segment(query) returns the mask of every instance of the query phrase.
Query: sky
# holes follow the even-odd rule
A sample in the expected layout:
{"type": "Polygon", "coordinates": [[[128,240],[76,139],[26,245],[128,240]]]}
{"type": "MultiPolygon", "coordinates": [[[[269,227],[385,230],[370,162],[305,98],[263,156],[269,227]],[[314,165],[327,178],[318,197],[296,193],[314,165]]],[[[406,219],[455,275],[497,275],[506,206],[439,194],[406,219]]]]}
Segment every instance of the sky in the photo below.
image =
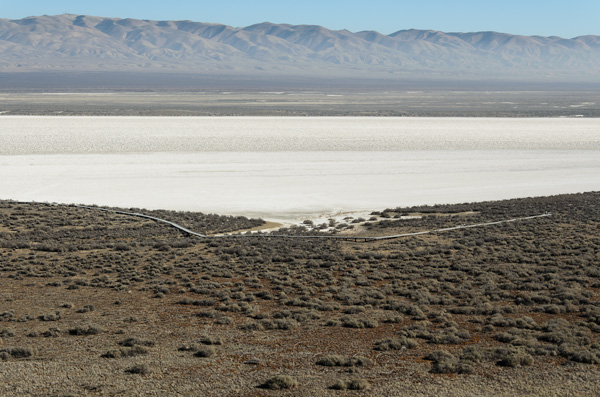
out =
{"type": "Polygon", "coordinates": [[[600,0],[364,0],[166,0],[0,0],[0,18],[19,19],[29,16],[52,15],[67,13],[112,17],[159,20],[188,20],[226,24],[235,27],[242,27],[264,22],[320,25],[333,30],[346,29],[353,32],[372,30],[385,34],[408,28],[439,30],[449,32],[493,31],[525,35],[557,36],[568,38],[589,34],[600,35],[600,0]]]}

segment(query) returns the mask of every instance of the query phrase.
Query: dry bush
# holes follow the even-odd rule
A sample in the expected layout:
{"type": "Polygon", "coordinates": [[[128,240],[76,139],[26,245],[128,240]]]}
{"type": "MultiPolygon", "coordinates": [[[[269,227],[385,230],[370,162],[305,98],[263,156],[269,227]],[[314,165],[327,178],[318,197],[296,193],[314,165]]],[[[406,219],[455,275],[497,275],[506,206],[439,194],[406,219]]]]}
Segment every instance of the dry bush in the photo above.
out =
{"type": "Polygon", "coordinates": [[[369,359],[365,357],[358,356],[354,357],[347,357],[339,355],[327,355],[319,359],[316,363],[317,365],[326,366],[352,367],[363,367],[372,366],[373,362],[369,359]]]}
{"type": "Polygon", "coordinates": [[[275,390],[290,389],[294,389],[298,387],[298,382],[296,378],[288,375],[278,375],[271,378],[264,382],[260,387],[266,389],[275,390]]]}

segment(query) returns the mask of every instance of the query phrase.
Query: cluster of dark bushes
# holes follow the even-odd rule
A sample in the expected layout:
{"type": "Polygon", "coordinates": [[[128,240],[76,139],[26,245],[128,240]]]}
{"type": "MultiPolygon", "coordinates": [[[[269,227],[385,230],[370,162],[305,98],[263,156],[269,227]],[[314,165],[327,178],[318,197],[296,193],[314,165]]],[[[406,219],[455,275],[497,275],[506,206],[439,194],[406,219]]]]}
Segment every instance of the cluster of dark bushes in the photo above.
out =
{"type": "Polygon", "coordinates": [[[101,355],[101,357],[106,358],[117,358],[132,357],[149,354],[148,347],[153,347],[155,344],[155,342],[150,340],[143,340],[136,338],[127,338],[117,343],[122,347],[118,349],[112,349],[101,355]]]}
{"type": "Polygon", "coordinates": [[[4,347],[0,349],[0,361],[6,361],[12,358],[18,359],[23,358],[29,358],[33,356],[35,352],[34,350],[28,347],[4,347]]]}
{"type": "MultiPolygon", "coordinates": [[[[241,216],[232,216],[212,214],[206,214],[198,212],[163,210],[150,210],[135,208],[130,208],[125,210],[126,212],[139,213],[171,221],[201,234],[208,234],[221,233],[239,230],[250,229],[261,226],[266,222],[261,219],[254,219],[241,216]]],[[[114,209],[121,210],[119,207],[114,209]]]]}
{"type": "MultiPolygon", "coordinates": [[[[529,365],[539,357],[591,364],[600,363],[600,269],[600,193],[581,194],[483,203],[393,209],[388,213],[419,212],[432,214],[419,219],[401,220],[392,218],[372,222],[372,227],[424,230],[466,223],[465,218],[435,214],[474,211],[474,221],[481,222],[552,212],[554,216],[526,221],[367,244],[333,240],[270,238],[190,240],[163,226],[136,220],[120,220],[115,224],[106,223],[103,230],[95,230],[80,208],[65,207],[61,210],[73,224],[41,232],[26,228],[18,222],[28,219],[27,205],[0,209],[3,235],[9,234],[0,251],[0,278],[53,277],[46,286],[68,290],[86,288],[139,289],[170,304],[186,305],[195,320],[222,327],[235,326],[247,331],[282,332],[314,327],[339,327],[339,332],[377,332],[378,336],[368,348],[375,354],[399,354],[435,348],[445,352],[429,356],[434,373],[471,373],[484,364],[514,367],[529,365]],[[89,252],[82,256],[75,252],[38,249],[40,245],[73,246],[84,245],[89,252]],[[76,226],[81,234],[66,229],[76,226]]],[[[9,306],[0,316],[0,321],[17,321],[9,306]]],[[[50,312],[39,317],[40,321],[60,321],[60,314],[50,312]]],[[[134,354],[118,349],[111,354],[116,357],[134,354]]],[[[170,214],[156,214],[173,220],[170,214]]]]}
{"type": "MultiPolygon", "coordinates": [[[[189,248],[196,241],[186,237],[170,226],[141,218],[72,206],[56,205],[41,203],[22,203],[0,200],[0,223],[5,231],[0,230],[0,248],[13,249],[31,249],[36,251],[61,253],[77,251],[110,248],[119,251],[128,251],[133,249],[139,244],[150,244],[166,250],[173,248],[189,248]]],[[[228,216],[190,212],[159,210],[144,210],[132,208],[126,212],[137,212],[172,221],[199,233],[204,234],[221,233],[258,227],[266,223],[260,219],[251,219],[241,216],[228,216]]]]}

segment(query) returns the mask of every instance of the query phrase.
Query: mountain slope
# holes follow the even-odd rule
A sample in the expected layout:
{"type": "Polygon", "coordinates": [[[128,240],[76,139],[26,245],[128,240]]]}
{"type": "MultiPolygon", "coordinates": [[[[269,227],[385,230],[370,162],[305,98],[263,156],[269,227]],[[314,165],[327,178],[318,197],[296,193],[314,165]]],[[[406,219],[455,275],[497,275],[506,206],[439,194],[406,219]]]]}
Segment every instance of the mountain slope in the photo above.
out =
{"type": "Polygon", "coordinates": [[[32,17],[16,20],[0,19],[0,71],[31,70],[79,70],[83,71],[120,70],[143,70],[162,71],[254,73],[262,71],[290,74],[309,74],[322,75],[337,73],[388,75],[392,73],[445,73],[491,75],[551,74],[600,76],[600,36],[583,36],[571,39],[556,37],[522,36],[494,32],[448,33],[430,30],[403,30],[387,35],[372,31],[353,33],[345,30],[333,31],[320,26],[262,23],[242,28],[188,21],[153,21],[64,14],[66,15],[32,17]]]}

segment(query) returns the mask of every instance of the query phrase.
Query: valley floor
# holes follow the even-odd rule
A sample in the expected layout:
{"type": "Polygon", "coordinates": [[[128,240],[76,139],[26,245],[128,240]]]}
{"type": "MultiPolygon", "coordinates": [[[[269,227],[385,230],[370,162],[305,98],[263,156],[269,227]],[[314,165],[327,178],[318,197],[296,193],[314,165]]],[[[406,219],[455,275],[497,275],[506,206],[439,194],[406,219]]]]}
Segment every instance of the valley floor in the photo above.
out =
{"type": "MultiPolygon", "coordinates": [[[[368,83],[355,87],[334,85],[328,91],[319,86],[304,89],[283,84],[268,90],[251,87],[247,89],[226,87],[162,89],[155,90],[74,88],[66,91],[52,87],[47,89],[38,87],[30,90],[6,89],[0,85],[0,115],[111,116],[364,116],[437,117],[600,117],[600,96],[594,85],[587,87],[563,87],[559,85],[543,85],[541,89],[517,84],[493,84],[488,88],[484,82],[479,85],[460,84],[460,88],[421,85],[419,89],[404,85],[368,88],[368,83]]],[[[153,78],[162,77],[149,75],[148,82],[153,78]]]]}

